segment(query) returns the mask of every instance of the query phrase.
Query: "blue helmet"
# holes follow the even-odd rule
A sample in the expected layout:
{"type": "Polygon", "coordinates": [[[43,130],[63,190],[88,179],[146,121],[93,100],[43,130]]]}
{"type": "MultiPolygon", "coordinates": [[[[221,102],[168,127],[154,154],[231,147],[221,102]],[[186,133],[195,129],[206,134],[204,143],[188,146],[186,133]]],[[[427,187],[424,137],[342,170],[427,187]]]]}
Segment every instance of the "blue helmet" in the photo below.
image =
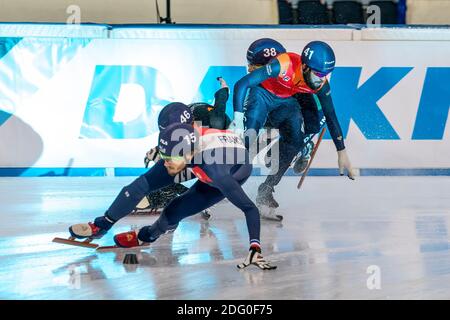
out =
{"type": "Polygon", "coordinates": [[[314,41],[307,44],[304,48],[302,52],[302,62],[308,66],[308,67],[324,76],[332,72],[335,66],[335,55],[333,50],[327,43],[320,41],[314,41]]]}
{"type": "Polygon", "coordinates": [[[188,153],[193,151],[194,147],[197,142],[198,138],[194,129],[192,125],[184,123],[173,123],[165,129],[160,131],[158,141],[158,146],[161,157],[164,159],[176,157],[182,157],[188,153]]]}
{"type": "Polygon", "coordinates": [[[178,102],[170,103],[163,108],[159,114],[158,119],[158,125],[160,130],[164,129],[171,124],[176,123],[186,123],[191,124],[193,121],[193,116],[191,111],[189,107],[182,103],[178,102]]]}
{"type": "Polygon", "coordinates": [[[267,38],[263,38],[255,41],[250,45],[247,51],[247,58],[248,64],[255,65],[263,65],[267,64],[270,60],[279,54],[286,52],[286,49],[277,41],[273,39],[267,38]]]}

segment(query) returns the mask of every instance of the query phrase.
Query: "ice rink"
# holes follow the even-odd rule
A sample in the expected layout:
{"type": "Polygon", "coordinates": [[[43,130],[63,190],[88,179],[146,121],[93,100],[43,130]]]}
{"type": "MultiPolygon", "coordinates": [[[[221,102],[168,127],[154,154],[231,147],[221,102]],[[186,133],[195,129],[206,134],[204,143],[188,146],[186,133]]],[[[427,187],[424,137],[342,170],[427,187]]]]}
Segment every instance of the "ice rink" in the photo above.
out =
{"type": "MultiPolygon", "coordinates": [[[[0,299],[7,299],[450,299],[450,258],[449,241],[450,219],[450,177],[359,177],[354,181],[341,177],[308,177],[301,191],[296,190],[297,177],[285,177],[275,191],[284,219],[282,223],[262,221],[262,243],[264,256],[279,267],[274,271],[263,271],[253,266],[240,271],[236,267],[247,255],[248,239],[244,215],[228,203],[221,203],[214,210],[208,223],[196,216],[183,221],[175,233],[163,236],[149,248],[138,252],[139,265],[126,265],[122,263],[125,251],[97,253],[91,249],[67,246],[50,242],[55,236],[67,237],[67,227],[71,224],[89,221],[102,214],[123,186],[135,179],[131,177],[98,177],[84,178],[45,177],[41,178],[0,178],[0,299]]],[[[157,217],[127,217],[119,222],[109,234],[98,242],[103,245],[112,244],[112,234],[136,226],[152,223],[157,217]]],[[[245,185],[246,191],[255,199],[257,186],[264,177],[252,177],[245,185]]]]}

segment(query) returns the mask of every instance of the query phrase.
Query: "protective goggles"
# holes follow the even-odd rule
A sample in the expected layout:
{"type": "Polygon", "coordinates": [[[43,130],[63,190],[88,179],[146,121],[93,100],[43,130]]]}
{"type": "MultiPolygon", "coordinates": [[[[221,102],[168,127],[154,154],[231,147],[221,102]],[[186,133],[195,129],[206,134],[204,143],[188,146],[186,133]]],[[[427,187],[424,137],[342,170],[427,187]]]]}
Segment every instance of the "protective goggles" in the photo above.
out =
{"type": "Polygon", "coordinates": [[[162,160],[167,161],[179,161],[184,160],[184,157],[182,156],[174,156],[166,155],[160,152],[159,151],[159,155],[162,160]]]}
{"type": "Polygon", "coordinates": [[[328,74],[329,73],[325,73],[321,72],[311,69],[311,73],[317,77],[319,78],[323,78],[327,76],[328,74]]]}

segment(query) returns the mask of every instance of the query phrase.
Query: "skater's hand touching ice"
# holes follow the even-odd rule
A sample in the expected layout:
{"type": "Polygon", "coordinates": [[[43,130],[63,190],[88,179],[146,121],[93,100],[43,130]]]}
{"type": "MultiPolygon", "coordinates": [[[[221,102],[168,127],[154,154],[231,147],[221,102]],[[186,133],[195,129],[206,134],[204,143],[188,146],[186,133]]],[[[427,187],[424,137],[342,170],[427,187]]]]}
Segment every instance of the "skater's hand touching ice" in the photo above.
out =
{"type": "Polygon", "coordinates": [[[347,174],[348,176],[351,180],[355,180],[353,169],[350,162],[349,158],[347,154],[346,149],[344,149],[337,152],[338,154],[338,162],[339,172],[342,177],[344,174],[344,169],[347,170],[347,174]]]}
{"type": "Polygon", "coordinates": [[[263,270],[272,270],[277,268],[277,266],[271,265],[270,262],[266,261],[263,257],[258,249],[254,247],[250,247],[248,256],[247,257],[244,262],[236,266],[240,269],[243,269],[247,267],[252,264],[258,267],[263,270]]]}

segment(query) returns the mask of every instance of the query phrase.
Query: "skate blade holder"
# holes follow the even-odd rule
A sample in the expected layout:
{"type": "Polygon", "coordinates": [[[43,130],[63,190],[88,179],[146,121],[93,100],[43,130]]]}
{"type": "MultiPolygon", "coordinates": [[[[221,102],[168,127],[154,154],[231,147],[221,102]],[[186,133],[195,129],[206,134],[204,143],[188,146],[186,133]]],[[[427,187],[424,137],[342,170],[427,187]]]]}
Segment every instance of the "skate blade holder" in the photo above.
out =
{"type": "Polygon", "coordinates": [[[69,237],[68,239],[56,237],[53,240],[53,242],[63,244],[69,245],[95,249],[96,248],[100,245],[91,243],[91,241],[94,239],[87,239],[83,241],[77,241],[75,237],[69,237]]]}

